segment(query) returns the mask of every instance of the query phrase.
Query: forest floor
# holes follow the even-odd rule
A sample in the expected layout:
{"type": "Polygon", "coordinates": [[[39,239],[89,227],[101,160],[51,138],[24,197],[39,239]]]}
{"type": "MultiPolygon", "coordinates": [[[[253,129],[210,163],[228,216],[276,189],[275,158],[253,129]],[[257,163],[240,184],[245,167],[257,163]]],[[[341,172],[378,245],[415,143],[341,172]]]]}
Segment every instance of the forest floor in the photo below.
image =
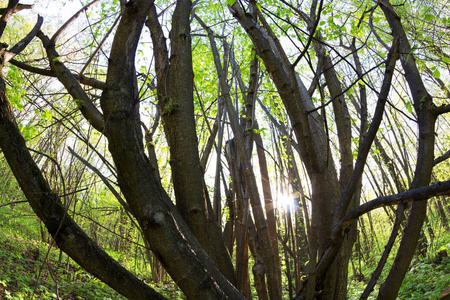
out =
{"type": "Polygon", "coordinates": [[[65,254],[63,261],[59,263],[59,251],[53,247],[49,252],[49,245],[31,240],[25,240],[18,237],[4,235],[0,237],[0,299],[63,299],[67,300],[78,299],[125,299],[107,286],[72,263],[67,263],[67,257],[65,254]]]}
{"type": "MultiPolygon", "coordinates": [[[[73,262],[67,260],[67,256],[63,255],[60,261],[60,251],[55,247],[50,247],[45,243],[21,237],[16,234],[4,233],[0,233],[0,299],[62,299],[66,300],[79,299],[126,299],[94,277],[85,272],[73,262]]],[[[410,271],[405,279],[398,299],[437,299],[440,292],[450,286],[450,257],[436,257],[417,261],[412,265],[410,271]]],[[[365,282],[351,281],[349,285],[349,299],[358,299],[365,286],[365,282]]],[[[175,291],[167,286],[166,290],[161,287],[160,292],[170,299],[183,299],[179,291],[175,291]]],[[[368,299],[374,299],[375,295],[368,299]]]]}

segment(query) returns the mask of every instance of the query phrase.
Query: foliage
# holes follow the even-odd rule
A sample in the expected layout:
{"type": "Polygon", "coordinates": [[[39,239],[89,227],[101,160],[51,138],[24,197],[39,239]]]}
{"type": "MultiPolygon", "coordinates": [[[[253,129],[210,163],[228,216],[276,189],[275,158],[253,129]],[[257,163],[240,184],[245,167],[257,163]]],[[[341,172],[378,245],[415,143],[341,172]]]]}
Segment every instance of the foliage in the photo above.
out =
{"type": "MultiPolygon", "coordinates": [[[[77,265],[72,262],[59,263],[58,260],[59,251],[55,248],[49,249],[49,245],[35,240],[28,239],[24,240],[21,236],[16,237],[3,233],[0,239],[1,244],[0,249],[0,298],[17,300],[22,299],[62,299],[124,299],[110,288],[82,270],[77,265]]],[[[3,228],[7,229],[9,227],[5,226],[3,228]]]]}
{"type": "MultiPolygon", "coordinates": [[[[178,204],[193,193],[180,190],[174,166],[190,154],[180,144],[191,137],[195,138],[194,161],[205,159],[198,186],[188,187],[202,192],[202,203],[211,202],[202,218],[214,212],[219,230],[231,253],[230,263],[236,268],[243,266],[239,278],[248,277],[248,289],[255,299],[258,291],[252,269],[261,259],[262,248],[274,251],[268,257],[278,256],[283,298],[295,297],[315,260],[322,256],[315,247],[325,248],[331,237],[317,233],[319,226],[329,233],[337,219],[336,205],[351,179],[367,135],[367,127],[375,123],[378,105],[387,101],[364,167],[352,196],[354,202],[348,210],[372,199],[402,192],[424,176],[420,182],[448,181],[449,160],[429,167],[429,173],[422,170],[420,153],[431,161],[449,150],[448,113],[448,39],[448,7],[436,1],[393,3],[410,44],[408,50],[399,54],[403,64],[395,64],[391,90],[385,98],[379,98],[386,73],[386,60],[394,33],[379,2],[368,1],[323,1],[322,9],[313,6],[319,1],[305,1],[299,4],[289,1],[195,1],[188,28],[192,41],[192,68],[181,76],[193,81],[193,111],[182,108],[181,101],[161,94],[178,89],[183,83],[162,81],[157,59],[158,44],[150,36],[150,27],[144,27],[135,56],[136,73],[109,105],[105,102],[112,87],[105,88],[109,68],[121,60],[111,60],[113,40],[118,31],[115,21],[123,17],[119,1],[101,2],[71,24],[54,46],[59,56],[48,60],[49,49],[37,39],[17,59],[42,70],[36,74],[7,63],[3,69],[7,85],[6,93],[15,113],[18,126],[42,175],[69,215],[88,236],[117,261],[168,298],[178,299],[184,296],[155,257],[173,263],[162,253],[149,251],[148,225],[140,227],[142,216],[132,214],[128,206],[135,201],[135,194],[126,200],[124,183],[132,185],[130,173],[122,174],[119,165],[138,152],[158,173],[145,179],[153,189],[144,194],[146,205],[139,205],[139,211],[170,201],[178,204]],[[121,103],[131,94],[141,132],[136,135],[137,147],[128,147],[123,143],[129,136],[114,135],[105,128],[125,115],[132,123],[133,112],[111,118],[103,116],[105,127],[97,131],[83,110],[89,104],[103,113],[129,109],[121,103]],[[426,136],[436,151],[422,154],[423,130],[418,119],[426,108],[436,111],[440,106],[441,110],[435,125],[426,136]],[[56,78],[39,74],[56,63],[67,67],[79,80],[65,86],[56,78]],[[408,78],[412,73],[399,69],[409,62],[417,66],[416,82],[423,82],[428,96],[416,100],[408,78]],[[259,24],[246,30],[228,8],[255,2],[254,7],[246,7],[244,16],[259,24]],[[195,122],[192,133],[163,118],[178,115],[195,122]],[[277,246],[265,248],[263,229],[272,228],[277,246]],[[230,148],[242,135],[246,140],[243,153],[231,154],[230,148]],[[170,128],[187,134],[169,146],[170,128]],[[124,138],[115,145],[125,157],[113,157],[113,138],[124,138]],[[275,200],[266,206],[260,219],[257,212],[264,200],[275,200]],[[81,82],[83,78],[96,81],[101,87],[81,82]],[[270,209],[275,206],[273,225],[269,225],[270,209]],[[261,50],[258,45],[261,38],[270,46],[261,50]],[[267,167],[268,179],[258,172],[267,167]],[[254,37],[251,33],[259,30],[264,34],[254,37]],[[282,82],[282,72],[290,73],[282,82]],[[226,79],[221,81],[221,67],[226,79]],[[268,186],[273,194],[266,196],[268,186]],[[253,191],[249,183],[256,181],[253,191]]],[[[0,267],[11,265],[0,279],[1,295],[7,298],[103,298],[121,298],[69,260],[63,265],[57,251],[46,244],[51,240],[44,226],[34,215],[4,159],[0,155],[0,226],[4,232],[0,267]]],[[[400,299],[433,299],[449,282],[448,259],[436,260],[436,252],[448,249],[448,198],[428,199],[428,215],[422,233],[428,252],[417,252],[399,294],[400,299]]],[[[357,299],[378,262],[390,234],[395,217],[395,208],[385,207],[365,215],[347,234],[349,269],[349,297],[357,299]]],[[[176,70],[178,57],[171,52],[177,37],[173,35],[175,9],[182,2],[156,1],[156,12],[169,49],[168,66],[176,70]]],[[[17,41],[30,26],[17,21],[8,24],[7,41],[17,41]]],[[[386,281],[405,231],[401,230],[378,283],[386,281]]],[[[194,177],[193,170],[201,170],[199,165],[184,167],[182,183],[194,177]]],[[[176,227],[183,241],[190,239],[177,223],[176,227]]],[[[132,166],[136,170],[145,167],[143,163],[132,166]]],[[[122,68],[118,78],[125,76],[126,68],[122,68]]],[[[47,28],[49,34],[57,29],[47,28]]]]}

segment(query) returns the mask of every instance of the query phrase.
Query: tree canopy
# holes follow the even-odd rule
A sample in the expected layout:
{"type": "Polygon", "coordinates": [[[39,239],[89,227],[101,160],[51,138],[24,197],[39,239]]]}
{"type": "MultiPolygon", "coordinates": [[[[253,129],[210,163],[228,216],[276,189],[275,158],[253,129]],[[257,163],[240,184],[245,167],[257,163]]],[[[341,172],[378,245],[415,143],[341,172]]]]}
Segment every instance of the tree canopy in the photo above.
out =
{"type": "Polygon", "coordinates": [[[450,7],[442,1],[269,1],[161,1],[139,0],[91,1],[63,23],[37,15],[31,6],[12,0],[0,12],[2,75],[0,79],[0,143],[3,177],[11,171],[32,209],[60,249],[90,273],[129,299],[164,299],[163,295],[111,257],[96,233],[102,230],[116,231],[116,223],[121,237],[129,227],[135,232],[114,247],[140,247],[151,264],[152,281],[159,281],[164,269],[188,299],[338,299],[348,299],[349,265],[357,255],[361,259],[362,237],[367,246],[374,242],[367,234],[375,208],[384,208],[389,234],[360,299],[367,299],[377,283],[378,299],[395,299],[414,256],[425,255],[433,235],[425,225],[431,212],[438,214],[442,224],[447,224],[449,187],[449,79],[450,7]],[[93,207],[110,211],[106,217],[92,212],[93,207]],[[384,268],[388,256],[392,254],[394,268],[384,268]],[[379,282],[383,268],[388,274],[379,282]]]}

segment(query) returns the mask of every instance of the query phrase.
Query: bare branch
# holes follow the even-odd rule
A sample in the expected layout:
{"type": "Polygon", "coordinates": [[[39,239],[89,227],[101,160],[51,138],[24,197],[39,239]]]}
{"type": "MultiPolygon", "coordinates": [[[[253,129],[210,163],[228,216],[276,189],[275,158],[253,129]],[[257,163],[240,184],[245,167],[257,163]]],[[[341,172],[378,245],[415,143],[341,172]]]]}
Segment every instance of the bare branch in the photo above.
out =
{"type": "Polygon", "coordinates": [[[87,119],[94,128],[101,132],[103,131],[104,125],[103,115],[93,103],[80,84],[67,67],[60,61],[60,57],[55,49],[55,45],[51,43],[47,36],[40,31],[37,36],[40,38],[47,52],[47,55],[52,69],[55,73],[60,81],[71,95],[77,103],[77,105],[85,118],[87,119]]]}
{"type": "Polygon", "coordinates": [[[435,166],[440,163],[448,159],[449,157],[450,159],[450,150],[447,151],[447,152],[440,156],[434,159],[433,164],[433,166],[435,166]]]}
{"type": "MultiPolygon", "coordinates": [[[[49,69],[45,69],[34,67],[22,62],[18,61],[12,58],[9,62],[15,66],[32,73],[38,74],[51,77],[57,77],[57,75],[53,70],[49,69]]],[[[80,75],[72,73],[72,77],[73,75],[79,83],[86,85],[91,86],[91,87],[103,90],[106,86],[106,83],[98,80],[94,78],[90,78],[83,75],[80,75]]]]}
{"type": "MultiPolygon", "coordinates": [[[[34,7],[34,4],[23,4],[19,3],[15,8],[13,11],[13,13],[16,13],[24,9],[30,9],[34,7]]],[[[8,8],[0,8],[0,15],[4,15],[8,10],[8,8]]]]}
{"type": "Polygon", "coordinates": [[[8,3],[8,5],[4,12],[3,11],[2,16],[0,20],[0,37],[2,37],[8,21],[9,19],[16,10],[19,0],[10,0],[8,3]]]}
{"type": "Polygon", "coordinates": [[[444,114],[450,112],[450,104],[444,104],[446,105],[442,105],[435,108],[434,113],[435,111],[436,115],[439,115],[444,114]]]}
{"type": "Polygon", "coordinates": [[[306,44],[304,49],[298,57],[293,64],[293,67],[295,67],[298,63],[301,60],[308,50],[311,43],[314,35],[319,23],[323,5],[323,0],[321,0],[319,6],[318,14],[316,19],[311,30],[311,33],[310,33],[306,44]]]}
{"type": "Polygon", "coordinates": [[[130,211],[128,204],[123,199],[120,195],[114,188],[109,181],[109,179],[104,176],[100,171],[86,160],[80,156],[70,147],[68,147],[70,153],[74,156],[87,167],[92,170],[95,174],[97,174],[106,186],[112,193],[123,207],[128,211],[130,211]]]}
{"type": "Polygon", "coordinates": [[[99,52],[101,48],[104,44],[111,33],[114,29],[118,23],[119,19],[120,21],[120,17],[121,16],[117,17],[113,24],[104,37],[96,49],[91,55],[80,72],[80,74],[83,74],[84,72],[90,64],[95,56],[99,52]]]}
{"type": "Polygon", "coordinates": [[[330,245],[327,249],[317,265],[316,272],[318,278],[322,277],[329,265],[332,263],[340,248],[345,236],[346,230],[353,222],[363,215],[377,208],[407,203],[417,201],[424,201],[436,196],[445,195],[450,195],[450,180],[439,182],[429,186],[410,190],[402,193],[388,196],[379,197],[363,204],[349,212],[334,228],[331,237],[330,245]]]}
{"type": "Polygon", "coordinates": [[[58,29],[49,41],[51,45],[55,45],[56,42],[59,37],[68,26],[74,21],[85,11],[94,4],[100,0],[95,0],[85,6],[76,13],[58,29]]]}
{"type": "Polygon", "coordinates": [[[5,64],[15,56],[25,49],[26,47],[38,33],[41,27],[43,22],[43,19],[39,14],[37,22],[34,27],[27,35],[27,36],[20,41],[8,51],[5,51],[3,62],[5,64]]]}
{"type": "Polygon", "coordinates": [[[355,190],[363,172],[367,157],[371,147],[372,143],[375,138],[382,120],[393,77],[396,62],[399,56],[399,39],[394,39],[393,44],[390,49],[386,63],[386,70],[381,90],[378,96],[378,100],[373,119],[365,138],[359,150],[354,170],[350,178],[344,193],[343,193],[336,209],[337,212],[336,217],[341,218],[347,210],[355,190]]]}

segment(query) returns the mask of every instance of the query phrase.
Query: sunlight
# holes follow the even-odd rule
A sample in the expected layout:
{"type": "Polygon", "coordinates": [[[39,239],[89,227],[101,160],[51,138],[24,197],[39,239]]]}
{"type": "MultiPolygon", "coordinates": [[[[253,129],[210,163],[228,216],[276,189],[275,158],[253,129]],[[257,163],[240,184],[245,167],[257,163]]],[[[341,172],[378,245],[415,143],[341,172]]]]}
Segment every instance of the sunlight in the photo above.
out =
{"type": "Polygon", "coordinates": [[[285,208],[287,211],[288,207],[289,207],[291,210],[294,205],[294,197],[291,195],[282,193],[277,196],[277,200],[279,208],[285,208]]]}

